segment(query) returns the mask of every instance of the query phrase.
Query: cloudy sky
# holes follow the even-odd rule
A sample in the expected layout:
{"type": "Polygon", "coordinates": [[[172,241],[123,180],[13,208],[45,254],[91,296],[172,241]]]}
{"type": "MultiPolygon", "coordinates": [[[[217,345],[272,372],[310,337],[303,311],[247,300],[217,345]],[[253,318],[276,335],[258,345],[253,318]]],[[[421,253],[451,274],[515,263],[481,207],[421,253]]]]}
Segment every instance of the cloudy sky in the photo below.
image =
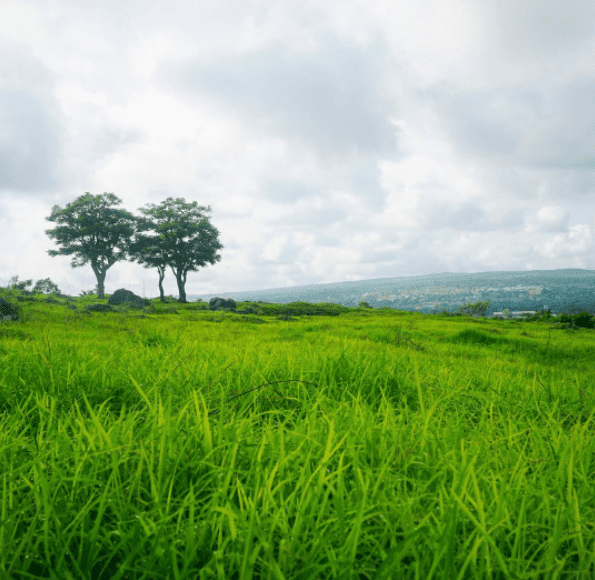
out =
{"type": "MultiPolygon", "coordinates": [[[[119,207],[140,216],[139,208],[173,197],[211,207],[210,222],[220,231],[222,261],[188,274],[186,291],[190,295],[438,273],[576,268],[595,269],[595,3],[591,0],[281,0],[208,1],[112,0],[90,3],[73,0],[3,0],[0,24],[0,287],[16,275],[21,280],[50,278],[65,293],[76,295],[98,284],[90,265],[72,269],[69,256],[50,257],[46,251],[61,248],[43,232],[56,226],[46,220],[55,204],[63,208],[82,194],[112,192],[123,201],[119,207]]],[[[158,296],[158,272],[131,262],[118,262],[107,271],[106,293],[122,287],[148,297],[158,296]]],[[[177,296],[176,280],[169,269],[164,280],[165,293],[177,296]]]]}

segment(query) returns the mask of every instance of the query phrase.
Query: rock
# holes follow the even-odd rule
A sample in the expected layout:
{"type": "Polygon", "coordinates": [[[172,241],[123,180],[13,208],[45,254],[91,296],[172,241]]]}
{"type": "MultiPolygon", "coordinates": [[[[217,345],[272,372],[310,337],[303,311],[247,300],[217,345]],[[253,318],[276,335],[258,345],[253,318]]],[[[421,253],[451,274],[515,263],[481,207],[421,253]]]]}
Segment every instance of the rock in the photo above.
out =
{"type": "Polygon", "coordinates": [[[141,298],[130,291],[125,289],[118,289],[108,298],[108,305],[112,305],[112,306],[125,304],[133,308],[142,308],[151,304],[150,300],[141,298]]]}
{"type": "Polygon", "coordinates": [[[17,307],[13,305],[4,299],[0,297],[0,318],[2,321],[17,320],[19,319],[19,315],[17,307]]]}
{"type": "Polygon", "coordinates": [[[229,309],[236,310],[236,302],[232,299],[227,299],[216,297],[210,299],[209,304],[209,308],[212,310],[218,310],[229,309]]]}

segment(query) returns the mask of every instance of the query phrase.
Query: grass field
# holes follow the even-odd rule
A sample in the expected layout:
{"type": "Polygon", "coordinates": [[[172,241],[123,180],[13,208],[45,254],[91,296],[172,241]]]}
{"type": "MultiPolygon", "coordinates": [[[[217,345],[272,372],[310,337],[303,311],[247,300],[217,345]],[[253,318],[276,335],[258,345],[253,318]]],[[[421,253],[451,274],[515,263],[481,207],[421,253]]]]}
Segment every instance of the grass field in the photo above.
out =
{"type": "Polygon", "coordinates": [[[0,455],[2,492],[0,522],[0,578],[105,579],[370,579],[557,578],[590,579],[595,578],[595,384],[595,330],[553,324],[553,320],[512,321],[326,305],[238,303],[238,309],[253,307],[255,314],[209,311],[206,304],[153,303],[147,311],[117,307],[111,312],[85,312],[85,305],[108,302],[92,296],[49,304],[37,298],[19,302],[23,319],[0,323],[0,455]]]}

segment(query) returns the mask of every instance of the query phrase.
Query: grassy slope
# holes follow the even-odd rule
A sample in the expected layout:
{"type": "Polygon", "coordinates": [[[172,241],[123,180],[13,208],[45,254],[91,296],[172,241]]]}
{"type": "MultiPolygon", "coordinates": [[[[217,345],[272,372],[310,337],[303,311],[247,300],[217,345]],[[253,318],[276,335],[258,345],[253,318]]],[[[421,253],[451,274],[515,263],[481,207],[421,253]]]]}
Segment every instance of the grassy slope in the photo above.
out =
{"type": "Polygon", "coordinates": [[[23,322],[0,324],[0,408],[3,412],[0,453],[3,477],[0,571],[8,577],[48,577],[51,569],[63,578],[432,578],[590,578],[594,576],[593,425],[595,330],[567,330],[547,322],[500,321],[316,305],[237,304],[257,309],[256,315],[203,311],[198,304],[155,304],[151,311],[84,312],[97,298],[75,299],[76,310],[39,301],[21,303],[23,322]]]}

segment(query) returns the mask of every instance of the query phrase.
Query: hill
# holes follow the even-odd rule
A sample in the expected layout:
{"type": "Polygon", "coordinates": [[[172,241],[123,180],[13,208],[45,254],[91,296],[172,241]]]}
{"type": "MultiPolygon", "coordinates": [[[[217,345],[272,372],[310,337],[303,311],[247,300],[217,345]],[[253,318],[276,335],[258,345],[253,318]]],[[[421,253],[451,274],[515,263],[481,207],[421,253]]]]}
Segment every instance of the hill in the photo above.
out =
{"type": "Polygon", "coordinates": [[[388,307],[394,309],[416,311],[426,313],[447,311],[454,312],[463,304],[485,301],[491,302],[486,312],[488,316],[507,308],[512,311],[532,311],[550,309],[554,315],[563,312],[571,314],[583,311],[595,314],[595,271],[580,269],[561,269],[557,270],[507,271],[471,273],[444,273],[407,277],[388,278],[269,289],[241,292],[222,292],[211,294],[188,295],[189,302],[199,299],[206,301],[213,297],[231,298],[237,301],[259,301],[275,303],[286,303],[300,301],[315,303],[332,303],[354,307],[364,300],[373,308],[388,307]]]}

